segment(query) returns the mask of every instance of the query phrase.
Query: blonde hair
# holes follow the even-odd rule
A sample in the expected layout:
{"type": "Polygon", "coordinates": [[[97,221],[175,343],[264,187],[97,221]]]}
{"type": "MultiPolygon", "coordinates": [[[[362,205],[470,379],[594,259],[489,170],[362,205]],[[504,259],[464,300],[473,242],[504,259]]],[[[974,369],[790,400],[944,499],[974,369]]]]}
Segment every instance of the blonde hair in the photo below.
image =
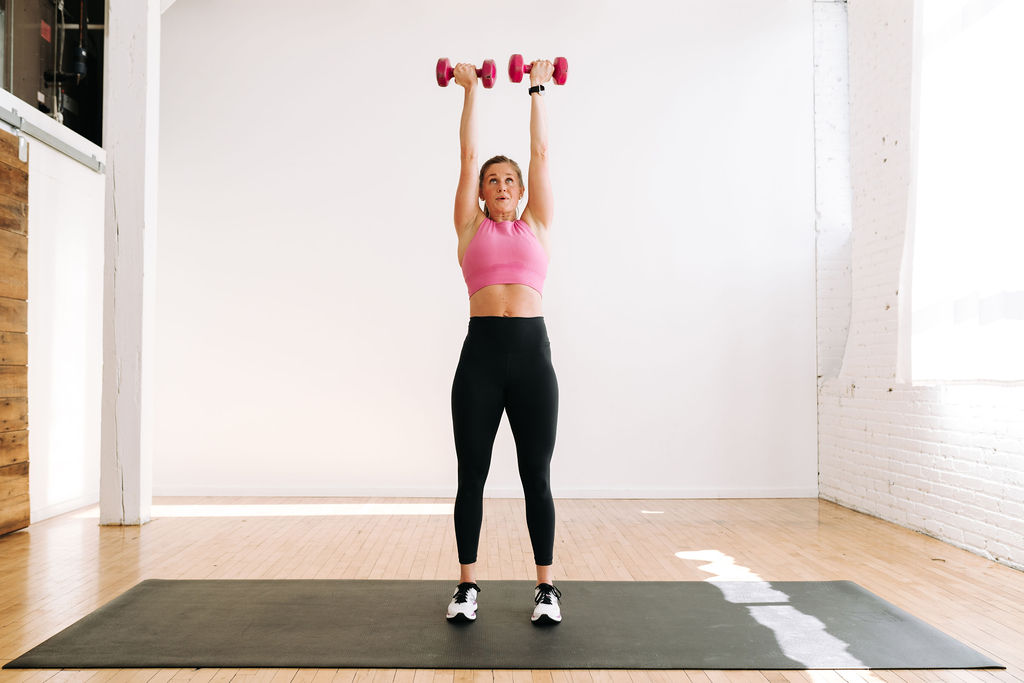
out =
{"type": "MultiPolygon", "coordinates": [[[[491,158],[485,162],[481,168],[479,178],[479,190],[482,191],[485,173],[490,166],[501,163],[508,163],[512,165],[518,179],[520,186],[525,188],[521,170],[518,164],[511,159],[505,156],[499,155],[491,158]]],[[[485,216],[489,218],[489,213],[485,202],[484,210],[485,216]]]]}

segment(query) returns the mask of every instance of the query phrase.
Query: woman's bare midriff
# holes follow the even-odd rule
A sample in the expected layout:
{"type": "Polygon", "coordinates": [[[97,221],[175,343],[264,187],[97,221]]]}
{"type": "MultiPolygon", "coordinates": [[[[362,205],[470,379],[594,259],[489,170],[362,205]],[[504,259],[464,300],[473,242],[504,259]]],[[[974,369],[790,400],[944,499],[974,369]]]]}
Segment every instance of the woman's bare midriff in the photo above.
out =
{"type": "Polygon", "coordinates": [[[519,284],[497,284],[484,287],[474,293],[470,300],[470,317],[485,316],[516,317],[542,317],[542,295],[530,286],[519,284]]]}
{"type": "MultiPolygon", "coordinates": [[[[530,286],[521,284],[496,284],[483,287],[470,297],[470,317],[485,316],[518,317],[542,317],[542,295],[530,286]]],[[[479,226],[479,221],[472,231],[468,231],[461,237],[458,252],[458,261],[461,266],[465,251],[479,226]]],[[[550,255],[547,233],[534,230],[535,235],[547,254],[550,255]]]]}

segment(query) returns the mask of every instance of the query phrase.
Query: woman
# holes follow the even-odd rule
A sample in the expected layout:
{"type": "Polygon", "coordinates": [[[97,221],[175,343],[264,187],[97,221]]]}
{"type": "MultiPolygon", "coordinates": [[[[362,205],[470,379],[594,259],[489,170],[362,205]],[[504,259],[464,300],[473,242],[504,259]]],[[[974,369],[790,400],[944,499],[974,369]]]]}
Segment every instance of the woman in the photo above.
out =
{"type": "Polygon", "coordinates": [[[531,66],[531,155],[528,178],[529,200],[519,219],[516,214],[525,190],[519,165],[505,157],[493,157],[478,170],[474,105],[479,86],[474,65],[458,64],[454,70],[455,81],[465,89],[461,128],[461,172],[455,202],[454,218],[458,239],[458,255],[470,297],[470,323],[452,386],[452,413],[458,464],[458,491],[453,515],[462,577],[446,613],[449,621],[475,621],[479,592],[474,573],[482,518],[483,494],[493,443],[503,410],[507,412],[517,449],[518,467],[525,494],[526,515],[537,571],[532,624],[560,624],[559,591],[554,587],[552,571],[555,513],[549,482],[549,467],[556,436],[558,389],[542,312],[542,292],[549,255],[548,231],[552,222],[553,204],[547,157],[547,133],[542,84],[550,80],[554,70],[551,61],[536,61],[531,66]]]}

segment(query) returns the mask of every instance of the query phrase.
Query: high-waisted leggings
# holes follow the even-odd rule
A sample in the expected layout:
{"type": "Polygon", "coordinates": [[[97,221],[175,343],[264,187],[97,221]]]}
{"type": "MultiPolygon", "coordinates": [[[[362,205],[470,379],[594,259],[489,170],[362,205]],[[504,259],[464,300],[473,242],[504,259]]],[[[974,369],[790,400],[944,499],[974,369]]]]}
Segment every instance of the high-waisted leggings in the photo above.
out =
{"type": "Polygon", "coordinates": [[[519,472],[524,491],[527,524],[536,565],[552,565],[555,524],[555,511],[550,486],[550,463],[555,444],[558,404],[558,386],[551,360],[551,350],[543,317],[515,317],[471,316],[452,387],[452,411],[456,452],[458,460],[458,490],[454,511],[454,521],[460,565],[476,562],[482,518],[484,484],[489,470],[493,444],[503,412],[507,413],[516,446],[519,472]]]}

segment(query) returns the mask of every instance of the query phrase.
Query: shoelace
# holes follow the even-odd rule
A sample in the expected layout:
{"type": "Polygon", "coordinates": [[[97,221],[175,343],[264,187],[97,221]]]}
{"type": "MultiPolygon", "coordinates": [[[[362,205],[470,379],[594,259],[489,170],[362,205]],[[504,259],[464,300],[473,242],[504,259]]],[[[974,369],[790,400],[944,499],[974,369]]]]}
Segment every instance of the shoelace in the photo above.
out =
{"type": "Polygon", "coordinates": [[[471,589],[475,589],[478,594],[482,591],[477,584],[470,582],[459,583],[454,597],[456,603],[464,603],[468,602],[468,591],[471,589]]]}
{"type": "Polygon", "coordinates": [[[541,584],[538,586],[539,590],[535,598],[535,603],[553,604],[551,598],[552,592],[557,598],[561,599],[562,596],[558,588],[549,584],[541,584]]]}

